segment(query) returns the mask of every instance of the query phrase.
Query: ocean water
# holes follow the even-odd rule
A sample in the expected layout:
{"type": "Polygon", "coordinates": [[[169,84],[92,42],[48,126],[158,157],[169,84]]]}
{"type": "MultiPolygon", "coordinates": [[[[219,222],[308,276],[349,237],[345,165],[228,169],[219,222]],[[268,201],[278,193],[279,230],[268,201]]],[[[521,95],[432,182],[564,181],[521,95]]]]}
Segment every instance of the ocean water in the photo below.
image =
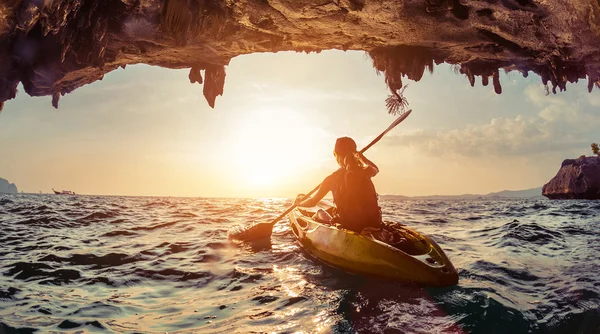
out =
{"type": "Polygon", "coordinates": [[[600,201],[498,200],[444,201],[381,200],[385,219],[402,222],[433,237],[445,251],[459,272],[459,285],[446,288],[428,288],[349,275],[309,259],[298,246],[285,220],[276,225],[271,241],[241,244],[226,240],[227,230],[234,225],[271,220],[291,204],[290,199],[227,199],[36,195],[0,195],[0,333],[27,332],[84,332],[145,333],[161,332],[236,333],[265,332],[350,333],[600,333],[600,201]]]}

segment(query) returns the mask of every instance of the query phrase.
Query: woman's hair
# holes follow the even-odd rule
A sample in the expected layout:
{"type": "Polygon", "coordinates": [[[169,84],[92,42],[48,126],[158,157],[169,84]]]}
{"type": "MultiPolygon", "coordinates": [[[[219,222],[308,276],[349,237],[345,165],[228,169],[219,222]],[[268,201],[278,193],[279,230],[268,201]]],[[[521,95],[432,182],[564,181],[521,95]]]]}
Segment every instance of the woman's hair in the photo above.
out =
{"type": "Polygon", "coordinates": [[[334,150],[334,154],[339,157],[343,165],[343,167],[347,168],[350,166],[360,166],[360,163],[356,156],[357,152],[357,146],[355,142],[352,138],[346,137],[341,137],[336,140],[334,150]]]}

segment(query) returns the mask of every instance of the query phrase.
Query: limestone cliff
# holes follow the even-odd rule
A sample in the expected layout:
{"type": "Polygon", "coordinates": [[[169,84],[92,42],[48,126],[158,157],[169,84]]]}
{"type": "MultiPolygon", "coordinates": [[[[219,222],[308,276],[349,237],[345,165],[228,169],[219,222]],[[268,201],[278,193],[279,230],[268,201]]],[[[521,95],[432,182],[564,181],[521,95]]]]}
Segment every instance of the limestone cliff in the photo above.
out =
{"type": "Polygon", "coordinates": [[[560,169],[555,177],[542,187],[542,195],[552,199],[600,199],[600,157],[584,157],[577,159],[568,159],[563,162],[560,169]]]}
{"type": "Polygon", "coordinates": [[[50,95],[56,108],[60,97],[83,85],[102,79],[105,73],[130,64],[142,63],[170,68],[190,68],[189,82],[203,84],[203,93],[210,105],[214,107],[216,96],[223,94],[227,64],[232,58],[243,54],[289,50],[318,52],[325,49],[364,50],[371,56],[375,68],[384,73],[385,81],[393,92],[402,87],[402,76],[419,81],[425,69],[433,70],[435,64],[444,62],[456,65],[456,71],[467,76],[472,86],[479,75],[484,86],[491,81],[495,92],[501,93],[499,70],[537,73],[550,90],[565,89],[567,83],[587,78],[589,90],[600,83],[600,2],[594,0],[280,0],[1,0],[0,5],[0,109],[6,100],[14,98],[20,81],[27,93],[33,96],[50,95]]]}
{"type": "Polygon", "coordinates": [[[0,193],[18,193],[18,190],[15,184],[11,183],[10,183],[6,180],[2,178],[0,178],[0,193]]]}

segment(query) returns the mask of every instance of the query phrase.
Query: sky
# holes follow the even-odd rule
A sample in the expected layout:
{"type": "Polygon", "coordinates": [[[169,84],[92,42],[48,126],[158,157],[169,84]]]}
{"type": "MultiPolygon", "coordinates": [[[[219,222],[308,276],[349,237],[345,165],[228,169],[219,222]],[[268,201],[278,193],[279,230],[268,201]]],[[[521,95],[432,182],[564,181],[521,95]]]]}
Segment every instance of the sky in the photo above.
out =
{"type": "MultiPolygon", "coordinates": [[[[386,113],[385,100],[389,93],[382,76],[378,75],[364,52],[325,51],[311,54],[288,52],[254,54],[235,57],[227,68],[224,95],[217,98],[214,110],[205,102],[200,84],[189,84],[188,70],[174,70],[144,65],[134,65],[108,73],[103,80],[84,86],[61,98],[58,111],[51,106],[51,97],[30,97],[21,89],[16,99],[7,101],[0,117],[0,175],[25,192],[51,192],[52,188],[84,194],[111,195],[235,197],[289,197],[308,192],[338,167],[331,153],[336,137],[351,136],[361,148],[384,130],[397,117],[386,113]]],[[[380,172],[373,180],[379,194],[392,194],[412,196],[431,195],[475,194],[540,187],[555,175],[564,159],[592,155],[590,143],[600,141],[600,92],[587,93],[587,80],[567,86],[567,91],[548,95],[537,74],[524,78],[517,72],[501,73],[502,95],[495,94],[492,86],[482,87],[480,78],[472,88],[465,76],[455,73],[449,65],[441,64],[417,83],[404,78],[405,92],[412,114],[365,154],[379,166],[380,172]]]]}

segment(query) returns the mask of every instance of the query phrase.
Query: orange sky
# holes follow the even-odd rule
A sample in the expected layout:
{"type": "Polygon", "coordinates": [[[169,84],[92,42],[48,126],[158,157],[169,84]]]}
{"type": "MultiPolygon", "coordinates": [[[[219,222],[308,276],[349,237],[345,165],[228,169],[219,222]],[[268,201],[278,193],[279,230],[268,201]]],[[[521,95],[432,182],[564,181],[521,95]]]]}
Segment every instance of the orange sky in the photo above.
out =
{"type": "MultiPolygon", "coordinates": [[[[85,86],[62,98],[58,110],[52,109],[49,97],[32,98],[21,92],[16,100],[8,101],[0,117],[0,175],[27,192],[50,192],[51,188],[72,190],[84,194],[242,197],[288,197],[310,190],[337,167],[331,153],[335,137],[349,135],[362,147],[387,127],[395,118],[387,114],[384,101],[388,94],[383,78],[375,73],[368,58],[361,52],[328,51],[318,54],[276,53],[235,57],[228,66],[224,96],[217,98],[216,109],[210,109],[204,100],[201,86],[189,84],[186,70],[170,70],[140,65],[109,73],[104,80],[85,86]]],[[[568,92],[547,97],[538,77],[522,78],[518,73],[502,75],[503,95],[496,95],[491,87],[470,87],[466,78],[455,74],[449,66],[441,65],[417,83],[404,79],[409,85],[405,92],[414,114],[365,154],[379,165],[381,172],[374,180],[379,193],[409,195],[485,193],[509,189],[523,189],[541,186],[556,173],[563,159],[591,153],[588,145],[598,139],[600,97],[598,91],[588,94],[584,83],[568,86],[568,92]]]]}

